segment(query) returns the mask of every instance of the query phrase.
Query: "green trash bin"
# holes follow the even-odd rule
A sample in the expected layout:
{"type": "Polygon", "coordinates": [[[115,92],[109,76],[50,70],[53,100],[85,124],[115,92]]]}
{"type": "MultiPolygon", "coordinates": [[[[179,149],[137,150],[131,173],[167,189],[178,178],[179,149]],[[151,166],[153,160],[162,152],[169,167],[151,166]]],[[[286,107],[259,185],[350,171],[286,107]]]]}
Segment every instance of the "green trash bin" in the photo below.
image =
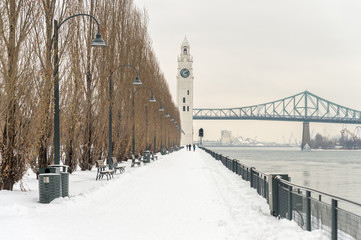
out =
{"type": "Polygon", "coordinates": [[[61,181],[61,177],[60,173],[42,173],[40,174],[39,175],[39,202],[42,203],[49,203],[56,198],[61,197],[62,195],[61,181]]]}
{"type": "Polygon", "coordinates": [[[143,159],[144,163],[150,163],[150,152],[151,151],[147,150],[143,152],[143,159]]]}
{"type": "Polygon", "coordinates": [[[161,155],[166,155],[166,150],[164,149],[161,150],[161,155]]]}
{"type": "Polygon", "coordinates": [[[49,167],[53,168],[57,168],[59,170],[61,177],[61,183],[62,193],[62,197],[66,197],[69,196],[69,176],[70,174],[66,171],[68,170],[68,166],[66,165],[50,165],[49,167]]]}

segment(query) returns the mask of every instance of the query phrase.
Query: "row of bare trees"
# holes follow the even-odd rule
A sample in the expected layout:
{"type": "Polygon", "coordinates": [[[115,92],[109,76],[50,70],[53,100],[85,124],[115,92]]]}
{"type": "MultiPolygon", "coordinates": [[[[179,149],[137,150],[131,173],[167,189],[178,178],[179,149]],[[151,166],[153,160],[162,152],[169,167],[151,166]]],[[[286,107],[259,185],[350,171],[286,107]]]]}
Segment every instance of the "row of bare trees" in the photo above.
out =
{"type": "Polygon", "coordinates": [[[53,89],[54,51],[51,47],[54,28],[53,22],[56,18],[59,23],[68,17],[78,13],[87,13],[97,18],[103,38],[107,45],[106,49],[89,47],[97,31],[97,25],[88,17],[76,17],[66,22],[59,30],[59,51],[60,63],[59,67],[60,87],[60,127],[61,161],[70,167],[71,173],[78,166],[83,170],[90,170],[95,160],[105,158],[108,154],[108,112],[112,101],[113,155],[120,160],[130,157],[132,141],[132,98],[135,98],[136,151],[137,155],[146,148],[153,149],[154,136],[157,136],[156,150],[160,150],[161,138],[164,145],[179,143],[180,133],[169,119],[164,117],[164,112],[157,111],[161,103],[166,111],[179,123],[179,112],[172,100],[167,84],[151,45],[151,40],[147,32],[148,17],[145,11],[141,11],[134,6],[133,0],[81,0],[77,1],[65,0],[0,0],[0,7],[0,189],[12,190],[15,183],[21,180],[26,171],[30,168],[35,172],[53,162],[53,137],[54,105],[53,89]],[[139,71],[139,76],[144,86],[151,87],[157,102],[149,104],[150,91],[139,91],[133,96],[135,86],[132,85],[136,73],[130,68],[120,68],[112,74],[113,86],[113,96],[109,97],[109,73],[121,64],[133,64],[139,71]],[[148,131],[146,132],[146,112],[148,116],[148,131]]]}

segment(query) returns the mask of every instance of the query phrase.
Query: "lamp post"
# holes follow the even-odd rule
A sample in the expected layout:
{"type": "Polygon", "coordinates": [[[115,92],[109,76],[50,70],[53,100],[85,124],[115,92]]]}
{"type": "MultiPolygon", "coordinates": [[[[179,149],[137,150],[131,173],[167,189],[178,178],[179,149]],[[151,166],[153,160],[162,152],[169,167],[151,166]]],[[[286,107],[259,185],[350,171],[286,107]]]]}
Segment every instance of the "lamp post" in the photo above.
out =
{"type": "MultiPolygon", "coordinates": [[[[169,143],[167,147],[167,139],[166,141],[167,137],[167,123],[165,123],[165,145],[167,150],[169,146],[169,143]]],[[[169,118],[170,116],[168,113],[168,111],[165,115],[166,118],[169,118]]]]}
{"type": "MultiPolygon", "coordinates": [[[[163,125],[163,119],[164,117],[161,113],[160,117],[161,129],[161,154],[164,155],[163,146],[163,127],[162,129],[163,125]]],[[[164,111],[164,110],[165,109],[161,110],[164,111]]]]}
{"type": "MultiPolygon", "coordinates": [[[[132,115],[133,119],[132,134],[132,153],[135,158],[135,94],[141,89],[147,89],[151,91],[151,99],[150,97],[149,102],[156,102],[152,89],[149,87],[144,86],[134,90],[133,89],[132,104],[132,115]]],[[[133,162],[135,161],[133,158],[133,162]]]]}
{"type": "Polygon", "coordinates": [[[112,155],[113,150],[112,147],[112,76],[114,72],[120,68],[125,67],[129,67],[135,70],[136,74],[136,77],[134,81],[133,80],[133,85],[140,85],[142,84],[139,78],[138,70],[133,65],[129,64],[123,64],[125,65],[120,65],[115,68],[116,69],[111,70],[108,78],[109,84],[109,96],[110,100],[109,109],[109,119],[108,128],[109,136],[108,149],[109,147],[108,154],[108,161],[109,167],[111,170],[113,166],[112,155]]]}
{"type": "MultiPolygon", "coordinates": [[[[154,139],[154,150],[153,152],[155,155],[156,151],[156,113],[154,119],[155,124],[154,139]]],[[[159,112],[163,112],[164,110],[164,108],[162,106],[161,104],[158,110],[159,112]]],[[[162,118],[160,119],[161,134],[162,136],[162,124],[161,122],[162,118]]],[[[162,140],[161,142],[161,152],[162,150],[162,140]]],[[[160,116],[162,117],[162,115],[160,116]]]]}
{"type": "MultiPolygon", "coordinates": [[[[179,147],[179,134],[177,131],[176,138],[176,145],[178,149],[179,147]]],[[[176,122],[176,127],[179,132],[180,132],[179,124],[177,123],[176,122]]]]}
{"type": "Polygon", "coordinates": [[[59,64],[58,33],[61,26],[67,21],[75,17],[81,16],[85,16],[89,17],[95,21],[97,25],[98,29],[96,36],[96,38],[92,41],[91,46],[94,47],[105,47],[106,45],[100,34],[99,24],[96,18],[91,15],[87,14],[77,14],[64,19],[59,25],[57,20],[54,20],[54,34],[51,40],[50,47],[50,51],[54,41],[54,49],[55,53],[54,60],[54,70],[53,74],[54,80],[54,164],[59,166],[60,162],[60,134],[59,101],[59,64]]]}
{"type": "MultiPolygon", "coordinates": [[[[173,133],[172,135],[170,130],[169,132],[168,140],[168,144],[170,144],[170,135],[174,136],[173,135],[173,133]]],[[[170,121],[173,122],[175,121],[174,118],[171,118],[170,121]]],[[[171,145],[173,148],[173,141],[171,145]]]]}
{"type": "MultiPolygon", "coordinates": [[[[173,139],[173,146],[176,147],[177,147],[177,143],[176,142],[177,138],[177,134],[176,130],[174,130],[173,139]]],[[[174,124],[176,129],[177,129],[178,124],[176,120],[174,120],[174,124]]]]}

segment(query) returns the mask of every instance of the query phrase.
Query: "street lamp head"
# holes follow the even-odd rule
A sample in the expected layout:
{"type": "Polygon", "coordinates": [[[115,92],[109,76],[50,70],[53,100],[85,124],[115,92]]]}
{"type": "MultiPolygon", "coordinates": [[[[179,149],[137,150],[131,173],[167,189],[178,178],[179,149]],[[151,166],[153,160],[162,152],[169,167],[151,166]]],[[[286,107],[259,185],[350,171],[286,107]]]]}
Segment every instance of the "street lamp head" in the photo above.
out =
{"type": "Polygon", "coordinates": [[[171,116],[167,113],[166,112],[165,117],[169,117],[171,116]]]}
{"type": "Polygon", "coordinates": [[[133,85],[142,85],[142,83],[137,75],[134,81],[133,80],[133,85]]]}
{"type": "Polygon", "coordinates": [[[156,100],[153,95],[152,95],[150,99],[149,98],[149,102],[156,102],[156,100]]]}
{"type": "Polygon", "coordinates": [[[173,122],[174,122],[174,119],[173,118],[169,119],[173,122]]]}
{"type": "Polygon", "coordinates": [[[91,46],[94,47],[106,47],[106,43],[105,42],[102,38],[101,34],[99,32],[96,34],[96,38],[92,41],[91,46]]]}
{"type": "Polygon", "coordinates": [[[164,109],[161,105],[158,110],[158,111],[163,112],[164,110],[164,109]]]}

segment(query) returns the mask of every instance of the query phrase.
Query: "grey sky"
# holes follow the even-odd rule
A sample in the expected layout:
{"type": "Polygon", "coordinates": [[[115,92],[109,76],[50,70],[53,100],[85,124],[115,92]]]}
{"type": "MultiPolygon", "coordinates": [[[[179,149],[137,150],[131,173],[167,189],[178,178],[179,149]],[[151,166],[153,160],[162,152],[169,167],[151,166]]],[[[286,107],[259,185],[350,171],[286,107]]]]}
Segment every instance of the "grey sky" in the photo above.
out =
{"type": "MultiPolygon", "coordinates": [[[[177,60],[180,51],[180,46],[186,34],[191,47],[191,54],[194,59],[194,107],[238,107],[268,102],[289,96],[307,90],[326,99],[347,107],[361,110],[361,101],[360,97],[361,81],[361,2],[354,0],[304,0],[300,1],[286,0],[226,0],[222,1],[188,0],[179,1],[165,0],[135,0],[136,5],[147,10],[150,18],[149,29],[154,49],[175,100],[177,60]]],[[[300,140],[302,123],[267,122],[263,121],[194,121],[195,132],[201,127],[205,128],[205,138],[212,139],[220,138],[220,129],[230,129],[236,136],[257,137],[261,140],[273,140],[281,142],[292,134],[300,140]]],[[[311,123],[311,131],[333,135],[339,133],[343,125],[311,123]]],[[[348,129],[352,130],[357,126],[349,125],[348,129]]]]}

